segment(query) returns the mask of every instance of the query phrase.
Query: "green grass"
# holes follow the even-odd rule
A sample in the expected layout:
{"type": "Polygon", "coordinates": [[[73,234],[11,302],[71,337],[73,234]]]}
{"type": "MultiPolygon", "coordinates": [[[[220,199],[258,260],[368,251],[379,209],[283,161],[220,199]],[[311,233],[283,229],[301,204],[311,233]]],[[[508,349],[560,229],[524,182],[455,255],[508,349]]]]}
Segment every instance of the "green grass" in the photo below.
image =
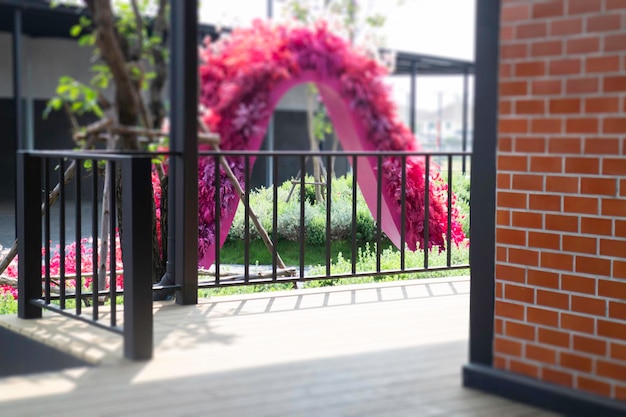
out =
{"type": "MultiPolygon", "coordinates": [[[[425,278],[447,277],[469,275],[469,269],[459,269],[455,270],[433,270],[421,272],[380,276],[367,276],[341,279],[331,278],[305,282],[305,288],[311,288],[352,284],[361,284],[425,278]]],[[[288,282],[278,284],[270,284],[201,289],[199,293],[200,297],[244,294],[285,290],[293,289],[293,285],[288,282]]],[[[331,248],[332,257],[331,274],[346,274],[351,272],[351,246],[349,242],[341,241],[332,243],[331,248]]],[[[376,247],[367,243],[359,246],[357,254],[357,272],[371,272],[376,270],[376,247]]],[[[381,271],[400,269],[400,252],[387,241],[382,245],[381,262],[381,271]]],[[[325,260],[325,246],[319,247],[308,246],[307,251],[307,260],[316,260],[306,265],[315,265],[308,274],[324,276],[326,271],[325,260]]],[[[222,255],[222,262],[239,264],[243,262],[243,242],[229,242],[224,248],[222,255]],[[223,261],[228,258],[230,262],[223,261]]],[[[252,241],[250,252],[250,260],[258,260],[258,264],[271,264],[271,257],[263,243],[259,241],[252,241]]],[[[410,252],[405,251],[405,268],[423,268],[424,255],[423,251],[410,252]]],[[[292,243],[291,247],[287,246],[285,251],[279,248],[280,253],[287,265],[299,265],[299,254],[298,245],[292,243]]],[[[465,247],[452,248],[451,265],[469,264],[469,248],[465,247]]],[[[447,265],[447,253],[436,250],[429,251],[429,268],[447,265]]]]}
{"type": "MultiPolygon", "coordinates": [[[[244,241],[228,241],[224,244],[220,253],[220,260],[222,264],[244,264],[244,241]]],[[[299,242],[280,240],[277,245],[277,251],[287,266],[300,265],[300,246],[299,242]]],[[[272,265],[272,254],[261,240],[254,240],[250,241],[250,264],[268,265],[272,265]]],[[[305,244],[304,261],[305,265],[312,265],[325,264],[326,260],[326,249],[325,245],[317,245],[305,244]]],[[[352,250],[351,242],[341,241],[331,242],[331,259],[337,259],[339,253],[349,257],[352,250]]],[[[358,248],[363,249],[366,244],[359,244],[358,248]]],[[[384,243],[388,244],[388,240],[384,243]]]]}
{"type": "MultiPolygon", "coordinates": [[[[12,295],[4,292],[0,292],[0,315],[11,314],[17,314],[17,300],[13,299],[12,295]]],[[[66,301],[65,310],[75,310],[76,306],[76,300],[69,297],[66,301]]],[[[123,305],[123,296],[117,296],[116,301],[117,305],[123,305]]],[[[58,306],[60,306],[60,302],[57,300],[52,300],[51,304],[58,306]]],[[[110,299],[106,299],[105,306],[110,306],[110,299]]],[[[90,296],[89,298],[90,302],[91,300],[90,296]]]]}
{"type": "Polygon", "coordinates": [[[17,300],[13,299],[13,297],[10,293],[4,292],[0,292],[0,315],[7,314],[17,314],[17,300]]]}

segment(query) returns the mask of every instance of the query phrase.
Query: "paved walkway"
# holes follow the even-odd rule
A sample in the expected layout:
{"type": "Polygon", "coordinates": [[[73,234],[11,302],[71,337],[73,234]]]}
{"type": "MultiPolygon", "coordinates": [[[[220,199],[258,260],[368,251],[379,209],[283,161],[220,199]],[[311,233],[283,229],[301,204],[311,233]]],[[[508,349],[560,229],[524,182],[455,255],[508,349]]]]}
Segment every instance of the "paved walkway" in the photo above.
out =
{"type": "Polygon", "coordinates": [[[121,337],[59,316],[30,321],[0,315],[0,324],[73,352],[101,365],[50,373],[0,379],[0,410],[10,416],[168,416],[276,416],[330,417],[337,416],[547,416],[554,415],[530,407],[461,387],[461,366],[467,361],[469,280],[464,278],[410,281],[243,295],[205,299],[195,306],[179,306],[170,302],[155,303],[155,357],[152,361],[136,363],[121,359],[121,337]]]}

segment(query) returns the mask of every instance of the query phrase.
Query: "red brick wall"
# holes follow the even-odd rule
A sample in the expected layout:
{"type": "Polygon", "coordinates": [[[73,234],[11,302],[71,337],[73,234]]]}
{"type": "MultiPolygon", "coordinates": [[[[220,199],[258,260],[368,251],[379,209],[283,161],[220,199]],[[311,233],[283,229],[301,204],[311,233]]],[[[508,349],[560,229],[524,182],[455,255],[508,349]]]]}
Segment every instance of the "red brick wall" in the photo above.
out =
{"type": "Polygon", "coordinates": [[[502,0],[501,33],[498,167],[497,188],[495,366],[542,380],[626,401],[626,0],[502,0]]]}

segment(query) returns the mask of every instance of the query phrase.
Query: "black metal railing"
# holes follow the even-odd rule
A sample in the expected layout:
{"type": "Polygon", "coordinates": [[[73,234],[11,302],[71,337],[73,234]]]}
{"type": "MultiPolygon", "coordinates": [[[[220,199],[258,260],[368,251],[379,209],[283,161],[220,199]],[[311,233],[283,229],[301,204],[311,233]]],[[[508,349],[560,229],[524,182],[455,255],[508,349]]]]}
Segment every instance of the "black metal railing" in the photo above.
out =
{"type": "MultiPolygon", "coordinates": [[[[217,244],[214,249],[216,261],[208,279],[201,279],[197,287],[206,288],[245,285],[292,283],[305,281],[398,275],[411,275],[449,270],[461,270],[469,268],[469,259],[454,262],[453,253],[467,248],[457,248],[452,239],[453,207],[454,173],[461,173],[463,161],[472,157],[470,152],[439,153],[435,152],[355,152],[249,151],[223,151],[219,152],[201,151],[199,157],[210,159],[215,170],[215,189],[219,190],[226,179],[219,174],[221,158],[225,158],[231,166],[235,160],[243,168],[240,174],[243,178],[241,203],[244,213],[243,259],[240,272],[226,273],[221,266],[223,249],[217,244]],[[402,190],[406,189],[407,176],[406,163],[408,158],[421,159],[426,172],[439,173],[447,186],[445,202],[447,213],[445,243],[445,261],[433,266],[431,251],[423,250],[418,253],[422,260],[419,266],[407,265],[406,228],[400,228],[399,262],[395,268],[383,267],[385,245],[389,244],[382,230],[382,192],[383,162],[389,158],[400,158],[402,167],[401,178],[402,190]],[[323,183],[326,215],[325,224],[326,237],[324,247],[326,263],[322,265],[308,265],[305,260],[307,252],[305,214],[306,195],[309,179],[295,173],[311,172],[311,158],[318,158],[325,163],[328,171],[323,183]],[[258,164],[271,172],[271,230],[269,235],[273,243],[270,265],[266,265],[268,273],[251,273],[251,265],[257,262],[250,257],[252,227],[249,214],[256,209],[249,200],[259,178],[266,178],[262,174],[251,169],[253,159],[258,164]],[[350,267],[348,271],[335,272],[331,258],[333,186],[337,176],[347,172],[351,177],[351,231],[348,237],[350,243],[350,267]],[[358,269],[359,253],[363,246],[357,236],[357,209],[362,202],[358,197],[358,181],[364,164],[369,157],[373,160],[376,167],[376,191],[377,199],[373,216],[376,229],[371,244],[375,253],[375,268],[358,269]],[[283,180],[291,181],[299,196],[299,237],[294,241],[281,243],[279,233],[279,201],[278,190],[283,180]],[[289,273],[279,270],[278,260],[281,248],[289,245],[299,245],[299,263],[288,265],[289,273]],[[334,158],[344,158],[343,172],[331,172],[334,158]]],[[[220,242],[220,193],[215,193],[216,233],[215,240],[220,242]]],[[[423,240],[429,242],[430,214],[428,210],[424,214],[423,240]]],[[[400,224],[406,224],[406,212],[405,195],[403,191],[400,206],[400,224]]],[[[430,193],[424,193],[423,207],[429,207],[430,193]]],[[[432,176],[425,176],[425,189],[429,189],[432,176]]]]}
{"type": "MultiPolygon", "coordinates": [[[[469,267],[466,257],[455,261],[453,251],[464,250],[455,247],[452,234],[454,176],[469,153],[387,152],[290,152],[201,151],[199,157],[212,162],[214,182],[205,186],[219,190],[234,183],[224,175],[224,167],[238,165],[239,169],[235,174],[241,187],[241,201],[239,210],[243,210],[243,256],[241,260],[242,273],[231,275],[223,265],[224,252],[219,244],[214,246],[214,263],[211,275],[194,284],[194,289],[246,285],[290,283],[319,280],[432,273],[444,270],[461,270],[469,267]],[[399,261],[390,268],[383,245],[389,244],[382,227],[383,171],[387,158],[400,158],[400,224],[406,224],[407,161],[411,158],[421,160],[426,172],[440,173],[447,186],[445,202],[447,213],[444,241],[445,259],[435,266],[430,250],[417,251],[421,261],[419,266],[409,266],[406,230],[400,227],[399,261]],[[250,197],[263,182],[270,187],[271,203],[268,239],[272,242],[270,262],[263,274],[252,270],[253,213],[257,210],[250,197]],[[307,200],[311,179],[306,176],[314,157],[326,165],[325,179],[317,184],[323,189],[324,243],[313,248],[307,242],[307,200]],[[349,184],[344,183],[343,190],[349,194],[349,220],[347,268],[335,270],[332,245],[335,202],[333,196],[341,184],[337,182],[344,173],[351,177],[349,184]],[[364,163],[375,167],[376,197],[372,217],[374,231],[367,242],[359,233],[358,217],[365,203],[359,192],[358,180],[365,174],[364,163]],[[287,181],[297,202],[297,238],[291,241],[281,240],[280,233],[279,190],[282,181],[287,181]],[[288,245],[298,247],[297,262],[284,266],[279,253],[288,245]],[[373,267],[360,267],[358,256],[368,244],[372,245],[373,267]],[[311,266],[307,254],[312,250],[323,250],[325,263],[311,266]]],[[[153,211],[151,176],[151,164],[155,156],[172,156],[172,153],[125,153],[54,151],[33,151],[18,153],[18,252],[19,286],[18,315],[22,318],[39,318],[45,309],[124,335],[124,355],[131,359],[146,359],[152,356],[152,292],[162,290],[187,290],[180,284],[152,286],[152,265],[153,217],[147,214],[153,211]],[[101,277],[98,237],[109,239],[107,278],[101,277]],[[109,223],[106,230],[99,230],[104,191],[108,194],[109,223]],[[118,269],[116,237],[120,234],[123,270],[118,269]],[[118,317],[119,298],[123,296],[123,317],[118,317]],[[111,173],[107,181],[97,171],[105,168],[111,173]],[[119,206],[122,214],[121,231],[117,231],[119,206]],[[123,286],[116,285],[118,274],[123,275],[123,286]],[[65,245],[73,240],[75,247],[65,245]]],[[[223,194],[215,192],[213,201],[215,213],[215,241],[220,242],[223,237],[219,226],[223,194]]],[[[425,211],[424,218],[423,242],[430,242],[430,211],[425,211]]],[[[430,188],[431,174],[423,178],[425,190],[430,188]]],[[[424,193],[423,207],[429,207],[430,193],[424,193]]]]}
{"type": "Polygon", "coordinates": [[[43,308],[124,335],[124,355],[130,359],[149,359],[152,355],[152,305],[151,288],[152,250],[146,239],[152,235],[151,211],[152,201],[150,184],[151,160],[149,155],[62,151],[34,151],[18,153],[18,208],[17,212],[19,285],[18,298],[18,315],[22,318],[39,318],[43,308]],[[123,263],[123,285],[118,286],[117,233],[118,204],[123,214],[121,244],[123,263]],[[107,279],[100,276],[99,265],[107,261],[99,258],[99,236],[109,239],[107,279]],[[108,230],[99,230],[100,211],[103,192],[108,194],[108,230]],[[103,165],[110,174],[104,190],[101,176],[96,173],[103,165]],[[117,317],[118,297],[123,297],[123,318],[117,317]],[[91,217],[90,228],[83,224],[83,217],[91,217]],[[85,191],[92,196],[90,201],[83,198],[85,191]],[[74,240],[74,246],[65,246],[69,240],[74,240]],[[121,188],[121,202],[117,194],[121,188]],[[53,244],[57,249],[53,255],[53,244]]]}

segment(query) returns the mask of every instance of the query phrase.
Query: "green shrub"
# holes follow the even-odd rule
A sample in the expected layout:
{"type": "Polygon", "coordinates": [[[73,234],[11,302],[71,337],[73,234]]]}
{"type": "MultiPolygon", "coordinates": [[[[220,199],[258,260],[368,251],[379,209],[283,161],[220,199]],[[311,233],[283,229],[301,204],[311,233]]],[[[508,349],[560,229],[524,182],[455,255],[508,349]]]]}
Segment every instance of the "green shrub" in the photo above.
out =
{"type": "MultiPolygon", "coordinates": [[[[331,234],[330,239],[337,240],[352,239],[352,176],[348,175],[333,179],[331,202],[331,234]]],[[[287,198],[292,187],[291,181],[285,181],[277,190],[278,240],[298,241],[300,237],[300,189],[297,184],[288,202],[287,198]]],[[[304,221],[306,242],[312,244],[323,244],[326,240],[326,220],[327,202],[315,203],[314,187],[306,184],[305,189],[304,221]]],[[[250,206],[267,232],[271,235],[273,223],[273,188],[260,187],[250,193],[250,206]]],[[[364,242],[372,239],[375,235],[376,228],[374,220],[361,193],[357,191],[357,201],[356,238],[358,242],[364,242]]],[[[234,217],[233,223],[228,236],[229,241],[243,240],[245,236],[245,210],[244,205],[240,204],[234,217]]],[[[250,221],[250,239],[260,239],[259,233],[250,221]]],[[[313,182],[312,177],[306,177],[305,182],[313,182]]]]}
{"type": "MultiPolygon", "coordinates": [[[[330,240],[352,240],[352,175],[348,174],[332,180],[330,240]]],[[[288,202],[287,198],[293,186],[289,179],[277,188],[278,239],[296,242],[300,239],[300,185],[296,185],[288,202]]],[[[312,244],[323,244],[327,238],[325,230],[326,224],[327,202],[315,203],[314,185],[306,184],[305,189],[305,212],[304,221],[306,242],[312,244]]],[[[251,192],[250,197],[251,207],[268,233],[272,235],[273,215],[273,188],[259,187],[251,192]]],[[[362,243],[374,240],[376,235],[376,223],[360,191],[357,188],[356,231],[356,241],[362,243]]],[[[469,238],[469,177],[456,172],[453,177],[453,190],[457,197],[457,206],[463,231],[469,238]]],[[[240,204],[235,215],[228,237],[229,241],[243,240],[245,236],[244,217],[245,210],[244,205],[240,204]]],[[[250,220],[250,236],[252,240],[261,238],[258,232],[250,220]]],[[[313,178],[308,176],[304,179],[308,183],[313,182],[313,178]]],[[[325,191],[323,196],[328,197],[325,191]]]]}
{"type": "Polygon", "coordinates": [[[470,227],[469,223],[470,219],[470,176],[458,172],[453,175],[453,182],[452,187],[457,199],[457,206],[460,216],[459,221],[466,236],[468,239],[470,236],[470,227]]]}
{"type": "MultiPolygon", "coordinates": [[[[392,281],[397,280],[430,277],[455,276],[467,274],[469,270],[438,270],[407,274],[401,274],[371,277],[362,282],[392,281]]],[[[367,243],[362,247],[358,247],[356,267],[358,273],[369,272],[377,271],[376,258],[376,245],[367,243]]],[[[380,263],[380,271],[401,269],[401,254],[399,250],[387,242],[381,252],[380,263]]],[[[405,251],[405,268],[409,269],[416,268],[424,268],[424,253],[421,249],[415,252],[405,251]]],[[[344,258],[343,254],[339,253],[336,261],[331,264],[331,274],[344,274],[351,273],[352,265],[350,259],[344,258]]],[[[452,251],[451,260],[451,265],[461,265],[469,263],[469,249],[465,246],[452,251]]],[[[445,266],[447,262],[447,252],[439,252],[437,247],[429,252],[429,267],[445,266]]],[[[309,283],[307,286],[329,286],[349,282],[356,283],[353,278],[347,281],[343,279],[328,279],[309,283]]],[[[325,275],[327,268],[323,265],[319,265],[311,269],[310,275],[325,275]]]]}
{"type": "Polygon", "coordinates": [[[11,293],[2,291],[0,289],[0,315],[7,314],[17,314],[17,300],[15,300],[11,293]]]}

